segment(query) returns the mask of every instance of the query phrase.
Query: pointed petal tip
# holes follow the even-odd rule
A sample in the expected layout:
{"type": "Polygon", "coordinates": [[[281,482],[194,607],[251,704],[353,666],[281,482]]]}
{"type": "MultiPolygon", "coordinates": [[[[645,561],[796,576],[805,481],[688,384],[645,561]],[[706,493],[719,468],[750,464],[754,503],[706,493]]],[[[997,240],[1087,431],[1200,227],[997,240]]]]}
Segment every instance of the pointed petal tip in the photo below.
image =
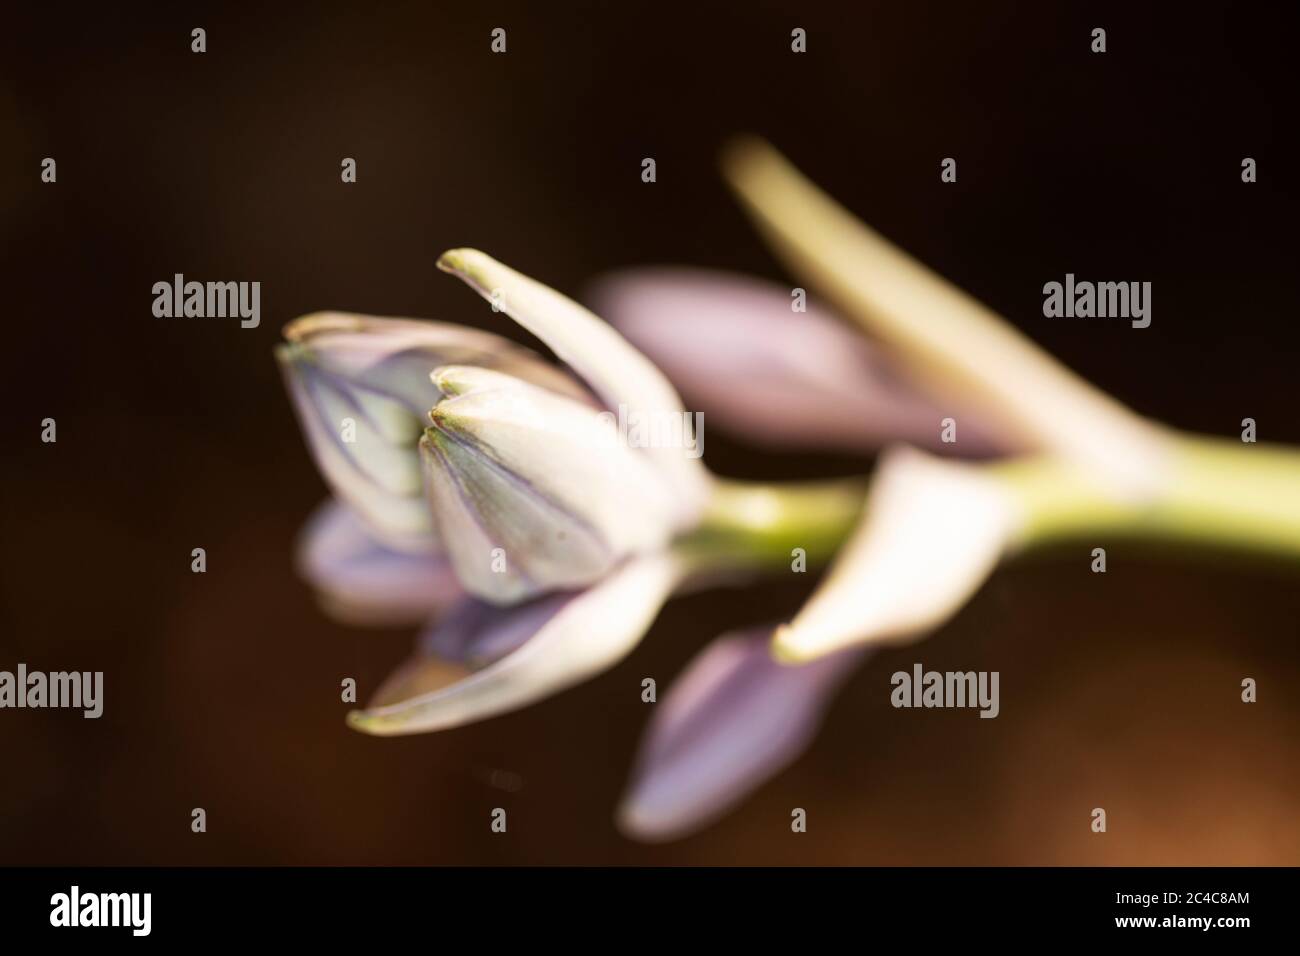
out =
{"type": "Polygon", "coordinates": [[[675,821],[661,818],[647,811],[646,807],[629,794],[615,812],[615,824],[617,829],[628,838],[644,844],[659,844],[671,842],[688,835],[695,828],[678,825],[675,821]]]}
{"type": "Polygon", "coordinates": [[[348,712],[345,719],[347,726],[355,730],[372,735],[379,735],[378,731],[374,729],[376,721],[373,715],[365,710],[353,710],[348,712]]]}
{"type": "Polygon", "coordinates": [[[791,622],[776,627],[768,647],[772,661],[784,667],[796,669],[821,661],[855,646],[888,641],[892,636],[882,633],[870,639],[853,639],[845,638],[826,640],[824,635],[810,634],[806,631],[795,627],[791,622]]]}
{"type": "Polygon", "coordinates": [[[287,370],[292,367],[300,352],[300,348],[294,342],[281,342],[272,346],[272,352],[277,362],[282,368],[287,370]]]}
{"type": "Polygon", "coordinates": [[[430,380],[444,398],[460,394],[463,384],[459,373],[460,367],[454,366],[441,366],[433,370],[430,374],[430,380]]]}
{"type": "Polygon", "coordinates": [[[418,443],[418,447],[427,467],[440,464],[436,456],[438,449],[443,448],[445,444],[450,438],[447,432],[450,422],[446,409],[439,405],[431,409],[428,414],[432,425],[425,429],[418,443]],[[434,456],[431,460],[429,456],[434,456]]]}
{"type": "MultiPolygon", "coordinates": [[[[413,723],[407,719],[405,715],[397,711],[390,713],[388,708],[372,708],[350,710],[346,716],[346,725],[352,729],[370,736],[385,737],[408,736],[438,730],[447,729],[455,724],[425,724],[413,723]]],[[[391,705],[396,708],[401,705],[391,705]]]]}
{"type": "Polygon", "coordinates": [[[370,736],[381,737],[388,737],[410,735],[421,731],[405,726],[401,720],[396,720],[373,709],[350,710],[346,716],[346,725],[356,731],[370,736]]]}
{"type": "Polygon", "coordinates": [[[302,343],[312,336],[325,332],[355,332],[364,329],[367,317],[352,313],[330,310],[323,310],[302,315],[287,322],[282,329],[282,335],[289,343],[302,343]]]}
{"type": "Polygon", "coordinates": [[[487,287],[484,274],[484,267],[498,264],[491,257],[476,249],[470,248],[458,248],[445,251],[437,260],[437,268],[441,271],[458,276],[481,291],[487,287]]]}
{"type": "Polygon", "coordinates": [[[465,252],[470,251],[464,248],[458,248],[445,251],[440,255],[436,263],[439,270],[449,273],[461,271],[464,267],[465,252]]]}
{"type": "Polygon", "coordinates": [[[430,374],[430,380],[446,398],[456,397],[476,391],[491,389],[505,389],[526,390],[529,383],[513,375],[480,366],[451,364],[436,367],[430,374]]]}
{"type": "Polygon", "coordinates": [[[771,658],[781,665],[795,667],[808,663],[827,653],[810,647],[800,640],[800,634],[788,624],[781,624],[775,630],[770,645],[771,658]]]}

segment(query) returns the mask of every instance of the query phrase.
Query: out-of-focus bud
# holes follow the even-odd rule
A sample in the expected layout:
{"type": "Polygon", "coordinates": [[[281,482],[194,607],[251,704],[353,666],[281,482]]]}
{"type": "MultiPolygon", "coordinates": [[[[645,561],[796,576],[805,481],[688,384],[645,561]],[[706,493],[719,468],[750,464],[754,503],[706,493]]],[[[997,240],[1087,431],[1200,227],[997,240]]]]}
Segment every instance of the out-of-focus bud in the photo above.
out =
{"type": "Polygon", "coordinates": [[[389,549],[373,537],[365,523],[347,506],[332,498],[316,510],[299,539],[297,561],[300,574],[313,586],[323,607],[336,619],[351,624],[374,626],[421,623],[465,596],[446,555],[436,553],[411,553],[389,549]]]}
{"type": "Polygon", "coordinates": [[[932,402],[909,378],[906,366],[891,359],[879,346],[814,302],[805,302],[803,310],[792,310],[791,290],[768,281],[730,273],[682,267],[651,267],[622,270],[604,276],[591,287],[589,298],[594,307],[664,371],[692,405],[710,421],[757,444],[775,448],[832,448],[867,453],[895,440],[965,457],[1013,450],[975,412],[962,405],[932,402]],[[950,414],[961,420],[961,442],[949,444],[942,442],[940,422],[950,414]]]}
{"type": "Polygon", "coordinates": [[[846,317],[855,319],[907,367],[914,381],[928,390],[940,406],[955,406],[975,415],[1002,445],[1055,454],[1104,479],[1114,497],[1131,501],[1147,500],[1168,476],[1172,455],[1168,429],[1140,416],[1054,358],[1013,325],[857,219],[818,188],[768,143],[748,136],[733,143],[724,153],[723,166],[727,179],[774,250],[809,285],[821,289],[846,317]]]}
{"type": "Polygon", "coordinates": [[[1024,520],[1023,506],[1015,491],[995,475],[975,464],[938,459],[902,445],[889,450],[879,464],[860,523],[815,593],[791,623],[776,630],[773,652],[785,662],[804,663],[854,645],[910,642],[948,620],[983,583],[1005,551],[1015,545],[1024,520]]]}
{"type": "Polygon", "coordinates": [[[866,652],[855,650],[829,656],[803,666],[786,666],[775,661],[770,654],[771,628],[725,635],[709,645],[689,664],[657,708],[643,739],[634,778],[618,812],[619,827],[629,836],[652,843],[682,837],[708,824],[798,757],[813,738],[836,691],[863,659],[866,652]]]}

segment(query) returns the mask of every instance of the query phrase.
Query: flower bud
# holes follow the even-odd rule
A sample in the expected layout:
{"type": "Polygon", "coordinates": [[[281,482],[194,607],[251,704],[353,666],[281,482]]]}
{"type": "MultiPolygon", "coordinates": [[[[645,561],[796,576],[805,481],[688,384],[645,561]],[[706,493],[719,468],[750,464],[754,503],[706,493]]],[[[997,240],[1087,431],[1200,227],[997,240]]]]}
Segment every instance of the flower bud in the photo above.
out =
{"type": "Polygon", "coordinates": [[[472,367],[445,367],[432,376],[444,397],[429,413],[433,423],[421,441],[427,488],[438,533],[465,589],[486,600],[502,604],[545,591],[586,586],[602,577],[628,556],[661,548],[674,535],[681,507],[671,483],[652,458],[620,441],[609,417],[589,406],[498,372],[472,367]]]}

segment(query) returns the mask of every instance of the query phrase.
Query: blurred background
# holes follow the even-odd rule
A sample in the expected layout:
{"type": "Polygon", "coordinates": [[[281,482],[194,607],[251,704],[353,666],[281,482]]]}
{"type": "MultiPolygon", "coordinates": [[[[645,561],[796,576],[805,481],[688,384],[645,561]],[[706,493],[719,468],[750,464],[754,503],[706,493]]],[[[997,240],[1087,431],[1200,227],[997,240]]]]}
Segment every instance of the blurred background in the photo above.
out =
{"type": "MultiPolygon", "coordinates": [[[[339,682],[355,676],[363,698],[412,650],[412,631],[350,629],[328,620],[291,567],[296,533],[326,492],[304,448],[270,353],[283,323],[321,308],[455,320],[525,340],[433,262],[444,248],[471,245],[575,295],[598,273],[635,264],[678,263],[743,271],[793,284],[764,250],[717,175],[717,149],[734,132],[762,133],[857,215],[1000,312],[1077,370],[1143,412],[1181,427],[1232,436],[1253,416],[1262,441],[1298,442],[1293,24],[1270,6],[1200,5],[1193,16],[1117,4],[539,4],[499,2],[128,9],[14,5],[0,44],[0,224],[6,321],[0,668],[104,670],[106,715],[93,722],[72,711],[0,711],[0,864],[502,864],[1294,864],[1300,861],[1298,569],[1110,544],[1107,575],[1089,574],[1087,548],[1008,564],[955,620],[922,644],[877,655],[844,689],[811,751],[718,824],[682,842],[643,847],[619,836],[612,818],[648,714],[639,681],[653,675],[662,693],[697,649],[726,628],[789,618],[816,579],[695,595],[670,604],[640,649],[610,673],[533,708],[449,733],[379,740],[346,729],[339,682]],[[1001,717],[890,708],[888,675],[917,661],[930,668],[1000,670],[1001,717]],[[1042,284],[1070,271],[1081,278],[1152,281],[1153,325],[1140,333],[1121,321],[1042,319],[1042,284]],[[173,276],[262,282],[262,324],[153,318],[151,285],[173,276]],[[494,806],[509,810],[509,835],[488,832],[494,806]],[[358,184],[339,183],[342,157],[358,159],[358,184]],[[789,833],[792,806],[808,809],[808,833],[789,833]],[[1108,29],[1108,53],[1088,52],[1092,27],[1108,29]],[[958,183],[940,184],[942,157],[958,158],[958,183]],[[1259,681],[1259,703],[1239,702],[1242,677],[1259,681]],[[1089,832],[1092,807],[1107,808],[1109,833],[1089,832]],[[207,809],[208,833],[190,833],[190,808],[207,809]],[[57,185],[38,181],[43,157],[57,158],[57,185]],[[489,32],[507,29],[508,54],[489,53],[489,32]],[[207,548],[208,573],[190,573],[191,548],[207,548]],[[793,27],[808,30],[808,54],[789,52],[793,27]],[[1259,161],[1259,183],[1240,182],[1244,156],[1259,161]],[[191,28],[206,28],[208,53],[190,53],[191,28]],[[57,418],[58,444],[39,442],[44,417],[57,418]],[[657,159],[657,184],[639,180],[644,156],[657,159]]],[[[710,430],[706,457],[720,473],[756,479],[861,473],[868,460],[757,452],[710,430]]]]}

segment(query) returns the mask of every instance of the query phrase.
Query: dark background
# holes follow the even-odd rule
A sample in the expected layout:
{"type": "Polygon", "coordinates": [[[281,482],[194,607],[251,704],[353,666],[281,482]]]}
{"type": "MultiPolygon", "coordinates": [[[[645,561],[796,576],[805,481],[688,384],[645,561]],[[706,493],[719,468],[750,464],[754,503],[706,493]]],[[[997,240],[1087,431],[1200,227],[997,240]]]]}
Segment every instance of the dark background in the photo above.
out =
{"type": "MultiPolygon", "coordinates": [[[[1244,416],[1258,419],[1261,440],[1297,442],[1296,193],[1294,25],[1271,6],[809,3],[559,5],[500,3],[130,8],[23,4],[6,12],[0,70],[0,230],[4,259],[4,440],[0,668],[105,670],[105,717],[93,722],[69,711],[0,711],[0,863],[1299,863],[1300,596],[1296,569],[1108,544],[1109,573],[1088,573],[1088,547],[1005,566],[955,621],[918,646],[880,654],[845,689],[811,752],[719,824],[684,842],[644,848],[619,836],[611,820],[648,712],[638,693],[644,675],[666,688],[695,650],[726,628],[789,618],[813,580],[677,600],[630,659],[600,678],[525,711],[445,734],[377,740],[346,729],[338,682],[355,676],[364,697],[411,649],[411,632],[350,629],[328,621],[291,568],[293,539],[325,490],[304,449],[270,355],[282,324],[301,313],[332,308],[466,322],[517,335],[433,262],[442,249],[470,244],[568,293],[608,268],[671,261],[784,278],[730,198],[716,171],[717,148],[732,132],[762,133],[850,208],[1137,410],[1186,428],[1234,436],[1244,416]],[[887,675],[920,659],[927,667],[1001,670],[1002,716],[890,709],[887,675]],[[1041,284],[1070,270],[1081,277],[1153,281],[1153,325],[1042,319],[1041,284]],[[151,285],[173,276],[262,281],[262,324],[153,318],[151,285]],[[488,833],[491,807],[509,809],[509,835],[488,833]],[[809,833],[789,833],[790,807],[809,809],[809,833]],[[1107,807],[1110,833],[1089,833],[1091,807],[1107,807]],[[1239,703],[1241,677],[1259,680],[1260,703],[1239,703]],[[339,183],[341,157],[358,158],[359,183],[339,183]],[[1109,53],[1089,53],[1091,27],[1107,28],[1109,53]],[[517,793],[492,786],[495,769],[520,775],[517,793]],[[939,183],[943,156],[958,158],[959,183],[939,183]],[[808,54],[788,51],[793,26],[809,31],[808,54]],[[494,26],[508,29],[508,54],[488,52],[494,26]],[[57,158],[58,184],[38,181],[43,156],[57,158]],[[207,548],[208,574],[190,573],[190,549],[207,548]],[[40,443],[40,420],[57,418],[58,444],[40,443]],[[1259,183],[1240,182],[1242,157],[1259,161],[1259,183]],[[640,182],[641,157],[657,158],[658,183],[640,182]],[[207,808],[208,833],[189,832],[194,806],[207,808]],[[208,30],[208,53],[189,52],[194,26],[208,30]]],[[[762,478],[854,472],[869,463],[825,456],[761,455],[710,431],[709,464],[724,474],[762,478]]]]}

